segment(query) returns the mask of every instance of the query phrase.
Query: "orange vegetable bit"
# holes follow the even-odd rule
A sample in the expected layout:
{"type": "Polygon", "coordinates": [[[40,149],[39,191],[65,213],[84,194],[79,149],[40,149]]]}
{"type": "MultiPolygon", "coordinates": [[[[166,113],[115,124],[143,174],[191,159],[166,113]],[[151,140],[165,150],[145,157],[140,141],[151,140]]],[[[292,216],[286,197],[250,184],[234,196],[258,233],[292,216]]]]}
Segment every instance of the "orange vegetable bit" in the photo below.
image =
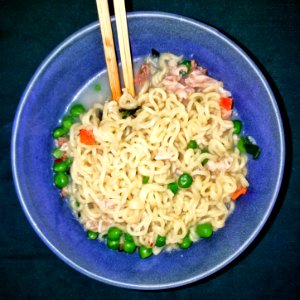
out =
{"type": "Polygon", "coordinates": [[[82,129],[81,128],[79,136],[80,138],[80,142],[86,145],[95,145],[96,143],[94,135],[92,130],[88,130],[82,129]]]}
{"type": "Polygon", "coordinates": [[[232,98],[222,97],[220,100],[220,106],[226,110],[231,110],[232,108],[233,102],[232,98]]]}
{"type": "Polygon", "coordinates": [[[238,189],[232,194],[231,199],[233,200],[237,200],[241,195],[246,194],[247,190],[247,188],[245,187],[243,187],[238,189]]]}

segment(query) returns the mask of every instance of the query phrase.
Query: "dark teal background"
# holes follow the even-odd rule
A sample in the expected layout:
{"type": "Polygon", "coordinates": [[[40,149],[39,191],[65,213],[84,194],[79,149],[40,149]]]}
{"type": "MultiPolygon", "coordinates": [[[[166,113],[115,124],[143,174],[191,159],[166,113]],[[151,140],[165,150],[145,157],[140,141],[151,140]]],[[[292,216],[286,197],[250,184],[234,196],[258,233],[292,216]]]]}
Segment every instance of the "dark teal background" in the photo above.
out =
{"type": "Polygon", "coordinates": [[[0,22],[1,38],[0,46],[1,80],[0,99],[1,103],[0,116],[0,178],[1,182],[0,197],[0,299],[169,299],[296,299],[300,297],[299,276],[300,200],[299,152],[300,144],[300,83],[299,79],[300,65],[299,45],[300,33],[300,2],[295,0],[279,1],[257,0],[253,1],[215,0],[186,1],[140,0],[126,1],[127,11],[138,11],[145,10],[170,12],[193,18],[218,28],[234,40],[252,57],[262,70],[269,81],[275,94],[283,117],[287,142],[287,159],[283,185],[277,203],[269,221],[254,243],[236,260],[224,269],[206,279],[189,286],[161,292],[148,292],[127,290],[106,285],[86,277],[69,267],[52,253],[35,234],[25,217],[17,198],[13,184],[10,163],[10,140],[13,118],[21,95],[32,75],[42,61],[58,44],[75,31],[97,19],[95,0],[40,0],[33,1],[1,0],[0,22]]]}

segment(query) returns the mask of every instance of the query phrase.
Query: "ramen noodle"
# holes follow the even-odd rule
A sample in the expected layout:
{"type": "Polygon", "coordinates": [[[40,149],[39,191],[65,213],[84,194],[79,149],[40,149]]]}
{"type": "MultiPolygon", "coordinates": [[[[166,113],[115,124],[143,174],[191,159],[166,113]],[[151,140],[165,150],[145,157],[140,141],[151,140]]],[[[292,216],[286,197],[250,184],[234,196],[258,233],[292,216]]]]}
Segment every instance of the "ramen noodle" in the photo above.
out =
{"type": "MultiPolygon", "coordinates": [[[[73,110],[74,117],[80,115],[80,120],[71,125],[64,125],[64,119],[60,128],[68,127],[69,133],[57,137],[56,144],[62,155],[55,164],[63,164],[68,160],[72,162],[66,182],[61,185],[57,178],[62,172],[56,171],[56,185],[62,189],[62,195],[68,197],[72,209],[78,217],[79,221],[88,232],[90,238],[106,239],[109,247],[131,253],[139,246],[141,257],[160,253],[163,249],[186,248],[199,239],[211,236],[212,232],[224,227],[227,218],[233,212],[236,198],[247,191],[249,184],[246,178],[247,172],[247,156],[241,147],[236,147],[239,141],[240,121],[232,121],[232,94],[224,88],[223,83],[207,75],[207,70],[201,67],[193,60],[185,60],[181,57],[168,53],[159,54],[155,50],[139,68],[136,77],[138,95],[134,98],[124,89],[119,101],[106,101],[103,105],[98,103],[86,112],[73,110]],[[127,251],[129,243],[134,246],[127,251]]],[[[243,137],[246,146],[258,147],[247,138],[243,137]]]]}

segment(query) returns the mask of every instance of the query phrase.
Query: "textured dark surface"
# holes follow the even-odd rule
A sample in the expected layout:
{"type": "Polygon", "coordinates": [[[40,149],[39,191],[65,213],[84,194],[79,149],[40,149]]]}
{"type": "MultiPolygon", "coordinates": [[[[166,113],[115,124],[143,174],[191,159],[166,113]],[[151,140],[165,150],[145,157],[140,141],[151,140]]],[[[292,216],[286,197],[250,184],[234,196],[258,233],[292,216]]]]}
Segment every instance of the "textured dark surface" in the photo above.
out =
{"type": "Polygon", "coordinates": [[[299,172],[300,123],[298,119],[300,108],[298,96],[300,59],[299,48],[300,24],[299,20],[300,6],[297,1],[216,1],[127,1],[128,11],[152,10],[172,12],[200,20],[223,31],[245,49],[260,67],[268,79],[277,98],[283,116],[287,141],[287,157],[285,177],[280,195],[269,222],[263,231],[247,251],[233,263],[220,272],[191,286],[160,292],[143,292],[120,289],[99,283],[80,274],[58,259],[39,239],[27,221],[21,209],[14,190],[10,165],[10,136],[13,117],[21,95],[33,73],[44,58],[64,39],[75,31],[97,19],[95,2],[83,0],[21,1],[1,1],[0,23],[1,27],[0,59],[1,65],[1,100],[2,108],[0,115],[1,139],[0,174],[1,178],[0,205],[1,224],[0,237],[0,299],[38,299],[45,297],[52,299],[69,299],[94,298],[123,299],[127,298],[140,299],[168,298],[183,299],[203,298],[208,299],[246,299],[255,297],[259,299],[296,299],[300,294],[298,274],[300,249],[298,240],[299,236],[300,181],[299,172]]]}

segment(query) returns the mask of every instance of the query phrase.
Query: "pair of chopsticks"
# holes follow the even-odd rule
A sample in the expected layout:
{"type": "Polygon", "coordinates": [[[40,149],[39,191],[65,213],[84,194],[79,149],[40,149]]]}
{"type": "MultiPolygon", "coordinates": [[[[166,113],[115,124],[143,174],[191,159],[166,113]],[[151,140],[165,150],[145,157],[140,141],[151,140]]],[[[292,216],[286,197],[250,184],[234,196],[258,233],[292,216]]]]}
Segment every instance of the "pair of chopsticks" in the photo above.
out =
{"type": "MultiPolygon", "coordinates": [[[[109,11],[108,0],[96,0],[100,24],[101,33],[109,79],[112,97],[113,100],[118,101],[122,93],[121,88],[118,67],[115,50],[109,11]]],[[[132,96],[135,96],[133,73],[128,33],[125,4],[123,0],[113,0],[114,6],[117,29],[119,47],[121,59],[123,76],[125,87],[132,96]]]]}

